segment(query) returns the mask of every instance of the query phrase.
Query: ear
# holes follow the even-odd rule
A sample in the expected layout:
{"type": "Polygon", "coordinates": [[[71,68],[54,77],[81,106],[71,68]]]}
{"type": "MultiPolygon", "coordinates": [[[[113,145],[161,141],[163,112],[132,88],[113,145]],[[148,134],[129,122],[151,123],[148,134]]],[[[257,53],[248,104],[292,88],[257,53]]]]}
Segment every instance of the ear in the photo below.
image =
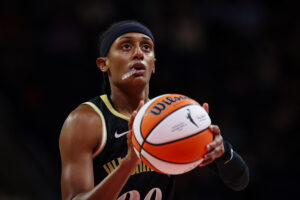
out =
{"type": "Polygon", "coordinates": [[[107,57],[98,57],[96,61],[96,63],[99,69],[103,72],[107,72],[108,68],[108,61],[107,57]]]}
{"type": "Polygon", "coordinates": [[[152,70],[152,74],[155,74],[155,66],[156,58],[154,58],[154,62],[152,70]]]}

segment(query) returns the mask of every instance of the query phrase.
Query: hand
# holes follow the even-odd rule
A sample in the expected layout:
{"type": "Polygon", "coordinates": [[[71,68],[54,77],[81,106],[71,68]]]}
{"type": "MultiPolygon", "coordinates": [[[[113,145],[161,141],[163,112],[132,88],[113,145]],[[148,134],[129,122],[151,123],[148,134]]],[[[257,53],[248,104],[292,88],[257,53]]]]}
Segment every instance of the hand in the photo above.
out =
{"type": "MultiPolygon", "coordinates": [[[[221,136],[221,132],[218,126],[216,125],[212,125],[208,128],[212,131],[214,139],[214,140],[206,146],[207,150],[207,152],[204,156],[204,158],[200,165],[198,166],[202,167],[209,164],[215,160],[223,155],[225,151],[224,148],[223,137],[221,136]]],[[[209,105],[206,103],[204,103],[203,106],[207,113],[209,113],[209,105]]]]}
{"type": "Polygon", "coordinates": [[[127,135],[127,139],[128,151],[126,156],[123,161],[125,160],[126,161],[133,164],[137,165],[140,161],[139,157],[136,154],[133,148],[132,139],[133,131],[132,129],[134,120],[137,114],[140,109],[144,104],[144,102],[145,101],[141,100],[137,108],[132,114],[128,124],[129,129],[129,133],[127,135]]]}

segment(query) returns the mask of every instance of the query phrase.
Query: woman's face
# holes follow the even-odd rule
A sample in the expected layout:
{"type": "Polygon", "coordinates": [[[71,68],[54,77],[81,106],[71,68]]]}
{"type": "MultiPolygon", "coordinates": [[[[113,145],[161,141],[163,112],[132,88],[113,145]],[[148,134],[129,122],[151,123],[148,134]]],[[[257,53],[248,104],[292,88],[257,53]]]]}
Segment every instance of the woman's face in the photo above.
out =
{"type": "Polygon", "coordinates": [[[133,85],[148,84],[152,73],[154,73],[155,67],[154,45],[152,40],[146,35],[141,33],[127,33],[120,36],[115,40],[111,46],[107,56],[107,62],[106,64],[108,68],[107,72],[110,80],[111,84],[115,84],[116,86],[121,85],[127,82],[133,84],[133,85]],[[135,72],[133,74],[126,78],[123,76],[131,72],[135,72]]]}

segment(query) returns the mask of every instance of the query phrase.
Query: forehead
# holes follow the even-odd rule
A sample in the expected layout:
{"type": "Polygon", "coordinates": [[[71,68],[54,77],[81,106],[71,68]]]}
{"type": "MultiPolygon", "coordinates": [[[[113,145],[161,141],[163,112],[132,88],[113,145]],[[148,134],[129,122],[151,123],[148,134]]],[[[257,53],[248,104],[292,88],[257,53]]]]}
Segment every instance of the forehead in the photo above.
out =
{"type": "Polygon", "coordinates": [[[148,40],[152,42],[151,38],[148,36],[142,33],[138,33],[133,32],[129,33],[126,33],[122,35],[117,38],[116,39],[114,42],[114,43],[127,39],[133,39],[144,40],[148,40]]]}

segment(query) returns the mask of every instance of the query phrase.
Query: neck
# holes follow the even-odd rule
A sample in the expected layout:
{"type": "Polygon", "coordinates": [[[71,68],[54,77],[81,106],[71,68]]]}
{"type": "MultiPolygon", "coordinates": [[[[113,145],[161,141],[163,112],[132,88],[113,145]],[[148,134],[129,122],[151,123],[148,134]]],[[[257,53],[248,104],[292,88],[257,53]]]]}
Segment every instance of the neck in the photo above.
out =
{"type": "Polygon", "coordinates": [[[130,117],[132,113],[138,106],[140,101],[142,100],[146,103],[148,101],[149,97],[148,98],[149,92],[149,85],[147,85],[142,89],[140,90],[136,89],[128,91],[128,90],[125,91],[120,89],[116,87],[115,88],[111,88],[111,93],[110,97],[114,105],[116,110],[126,116],[130,117]]]}

